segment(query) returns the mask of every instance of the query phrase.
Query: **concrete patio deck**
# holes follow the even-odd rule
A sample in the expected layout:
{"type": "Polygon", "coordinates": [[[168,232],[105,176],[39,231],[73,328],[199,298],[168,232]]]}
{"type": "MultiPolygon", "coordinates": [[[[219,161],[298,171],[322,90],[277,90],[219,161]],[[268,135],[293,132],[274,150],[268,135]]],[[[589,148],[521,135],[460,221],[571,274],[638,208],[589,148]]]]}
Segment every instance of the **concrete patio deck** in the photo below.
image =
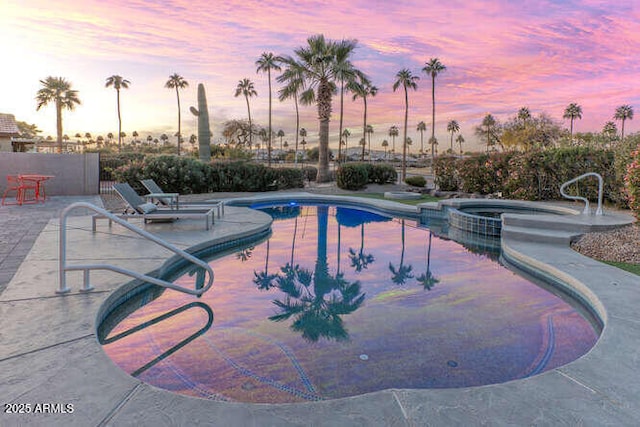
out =
{"type": "MultiPolygon", "coordinates": [[[[55,295],[58,284],[58,247],[59,225],[56,216],[62,207],[80,199],[99,204],[99,199],[52,197],[45,205],[0,208],[0,227],[5,227],[3,239],[13,238],[13,247],[0,253],[0,260],[18,266],[0,297],[0,394],[4,410],[0,416],[1,426],[26,425],[58,426],[119,425],[321,426],[512,425],[595,425],[635,426],[640,418],[640,282],[636,276],[584,257],[569,248],[566,239],[555,239],[541,215],[527,224],[517,222],[518,232],[503,236],[503,255],[510,262],[534,275],[553,277],[581,298],[603,317],[604,327],[599,341],[589,353],[567,365],[530,378],[495,385],[458,389],[428,390],[393,389],[347,398],[310,403],[273,405],[218,402],[178,395],[150,386],[122,372],[104,353],[96,338],[96,316],[104,300],[129,279],[113,272],[92,272],[93,293],[79,293],[81,274],[69,273],[70,295],[55,295]],[[7,409],[44,404],[73,404],[73,413],[7,414],[7,409]],[[28,222],[34,216],[46,222],[41,229],[27,227],[24,236],[7,236],[7,225],[28,222]],[[537,237],[529,239],[523,229],[537,237]],[[29,250],[29,239],[35,239],[29,250]]],[[[80,212],[68,220],[68,262],[109,262],[144,273],[161,267],[170,252],[119,227],[100,220],[96,234],[91,232],[91,219],[80,212]]],[[[267,215],[243,207],[227,206],[225,215],[207,232],[199,221],[180,221],[170,224],[148,224],[145,229],[183,249],[267,229],[271,220],[267,215]]],[[[632,222],[629,216],[608,213],[597,221],[611,227],[632,222]]],[[[360,199],[359,203],[389,210],[395,202],[360,199]]],[[[568,234],[589,230],[589,221],[579,217],[579,231],[568,227],[568,234]]],[[[398,212],[407,212],[406,205],[398,205],[398,212]]]]}

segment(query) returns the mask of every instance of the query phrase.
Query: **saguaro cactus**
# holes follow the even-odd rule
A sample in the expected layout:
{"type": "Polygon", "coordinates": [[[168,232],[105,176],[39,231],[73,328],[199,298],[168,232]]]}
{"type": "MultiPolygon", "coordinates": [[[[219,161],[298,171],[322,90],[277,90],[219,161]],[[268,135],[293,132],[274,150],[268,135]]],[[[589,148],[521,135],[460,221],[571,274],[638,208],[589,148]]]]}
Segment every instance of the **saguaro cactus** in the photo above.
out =
{"type": "Polygon", "coordinates": [[[211,133],[209,123],[209,117],[206,96],[204,85],[201,82],[198,86],[198,110],[194,107],[190,107],[191,113],[198,117],[198,131],[199,153],[199,159],[205,162],[209,162],[211,157],[211,150],[210,146],[211,140],[211,133]]]}

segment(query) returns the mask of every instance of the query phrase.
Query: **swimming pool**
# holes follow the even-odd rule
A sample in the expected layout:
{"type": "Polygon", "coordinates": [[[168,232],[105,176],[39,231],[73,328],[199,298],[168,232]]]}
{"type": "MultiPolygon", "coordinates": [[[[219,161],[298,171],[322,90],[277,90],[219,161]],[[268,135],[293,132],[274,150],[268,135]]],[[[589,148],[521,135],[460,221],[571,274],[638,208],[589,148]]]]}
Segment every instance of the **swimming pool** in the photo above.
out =
{"type": "MultiPolygon", "coordinates": [[[[507,270],[486,254],[473,253],[453,241],[440,238],[410,220],[389,217],[345,207],[291,205],[266,209],[275,219],[269,239],[239,248],[233,254],[210,261],[216,274],[215,286],[199,300],[170,290],[162,292],[153,288],[124,304],[103,323],[101,338],[106,352],[122,369],[153,385],[184,394],[214,399],[254,402],[295,402],[351,396],[389,388],[447,388],[490,384],[527,377],[567,363],[587,352],[597,340],[598,331],[567,302],[507,270]]],[[[186,272],[175,279],[184,286],[194,282],[198,275],[186,272]]]]}

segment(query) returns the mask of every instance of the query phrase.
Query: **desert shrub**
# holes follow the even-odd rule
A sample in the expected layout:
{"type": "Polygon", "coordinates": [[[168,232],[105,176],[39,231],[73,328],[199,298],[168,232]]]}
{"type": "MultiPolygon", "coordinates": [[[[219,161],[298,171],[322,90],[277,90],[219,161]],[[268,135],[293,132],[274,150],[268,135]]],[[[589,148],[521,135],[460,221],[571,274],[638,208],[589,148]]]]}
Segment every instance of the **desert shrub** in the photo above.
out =
{"type": "Polygon", "coordinates": [[[412,176],[405,179],[405,183],[412,186],[417,187],[425,187],[426,183],[426,179],[422,176],[416,175],[417,176],[412,176]]]}
{"type": "Polygon", "coordinates": [[[458,174],[456,158],[444,156],[435,159],[434,166],[435,175],[434,178],[436,187],[444,191],[456,191],[459,189],[458,180],[458,174]]]}
{"type": "Polygon", "coordinates": [[[369,177],[369,182],[378,184],[382,184],[395,183],[397,180],[397,173],[395,169],[392,165],[386,164],[373,164],[368,171],[369,177]]]}
{"type": "Polygon", "coordinates": [[[368,170],[370,165],[363,163],[348,163],[342,165],[337,172],[337,186],[342,189],[353,190],[358,190],[364,188],[369,181],[368,170]]]}
{"type": "Polygon", "coordinates": [[[640,219],[640,149],[631,154],[631,160],[627,167],[626,174],[624,179],[626,192],[628,199],[628,203],[629,207],[636,217],[640,219]]]}

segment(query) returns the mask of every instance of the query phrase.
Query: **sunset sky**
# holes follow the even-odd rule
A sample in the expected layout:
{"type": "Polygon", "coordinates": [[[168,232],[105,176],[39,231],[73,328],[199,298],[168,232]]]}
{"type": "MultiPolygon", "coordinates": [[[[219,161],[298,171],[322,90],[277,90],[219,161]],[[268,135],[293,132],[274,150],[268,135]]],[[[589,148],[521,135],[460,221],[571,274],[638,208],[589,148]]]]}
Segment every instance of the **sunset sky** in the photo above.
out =
{"type": "MultiPolygon", "coordinates": [[[[457,119],[470,149],[478,149],[473,131],[487,112],[504,122],[525,105],[535,114],[545,112],[568,127],[562,117],[565,107],[574,101],[583,107],[583,118],[573,125],[576,132],[600,131],[619,105],[631,104],[640,114],[640,1],[564,0],[542,0],[530,2],[450,0],[442,3],[419,0],[321,0],[299,1],[262,0],[224,1],[182,0],[162,1],[140,0],[3,0],[0,4],[0,36],[3,52],[0,85],[0,113],[14,114],[18,120],[36,124],[47,135],[55,135],[55,109],[51,105],[37,112],[34,98],[42,80],[48,76],[65,76],[79,93],[82,104],[73,112],[64,111],[64,134],[91,132],[94,136],[117,132],[116,94],[114,88],[105,88],[106,78],[117,73],[132,82],[130,88],[121,92],[123,129],[129,136],[135,129],[142,136],[177,132],[177,105],[174,91],[163,87],[170,74],[179,73],[191,84],[181,92],[183,134],[197,133],[195,118],[189,112],[189,106],[196,105],[197,83],[206,85],[214,141],[219,142],[222,121],[247,118],[245,99],[232,96],[239,79],[246,77],[254,82],[259,96],[250,100],[253,121],[266,126],[268,113],[267,75],[257,74],[255,62],[263,51],[290,55],[312,35],[320,33],[331,39],[358,39],[354,62],[379,88],[378,96],[369,100],[368,122],[374,126],[373,143],[377,145],[387,136],[390,125],[403,126],[404,95],[391,89],[397,72],[406,67],[421,78],[417,92],[410,92],[409,135],[418,149],[420,137],[415,128],[419,120],[431,124],[431,80],[421,70],[428,59],[437,57],[448,69],[436,79],[436,134],[443,149],[448,147],[447,121],[457,119]]],[[[273,100],[273,130],[284,129],[286,140],[293,141],[295,129],[294,103],[273,100]]],[[[351,130],[350,147],[361,137],[363,101],[351,101],[350,95],[345,102],[345,126],[351,130]]],[[[317,140],[316,108],[303,106],[301,126],[308,130],[310,143],[317,140]]],[[[625,134],[637,131],[640,126],[640,117],[625,124],[625,134]]],[[[335,102],[330,133],[337,133],[339,108],[335,102]]],[[[337,138],[331,138],[332,146],[337,147],[337,138]]]]}

